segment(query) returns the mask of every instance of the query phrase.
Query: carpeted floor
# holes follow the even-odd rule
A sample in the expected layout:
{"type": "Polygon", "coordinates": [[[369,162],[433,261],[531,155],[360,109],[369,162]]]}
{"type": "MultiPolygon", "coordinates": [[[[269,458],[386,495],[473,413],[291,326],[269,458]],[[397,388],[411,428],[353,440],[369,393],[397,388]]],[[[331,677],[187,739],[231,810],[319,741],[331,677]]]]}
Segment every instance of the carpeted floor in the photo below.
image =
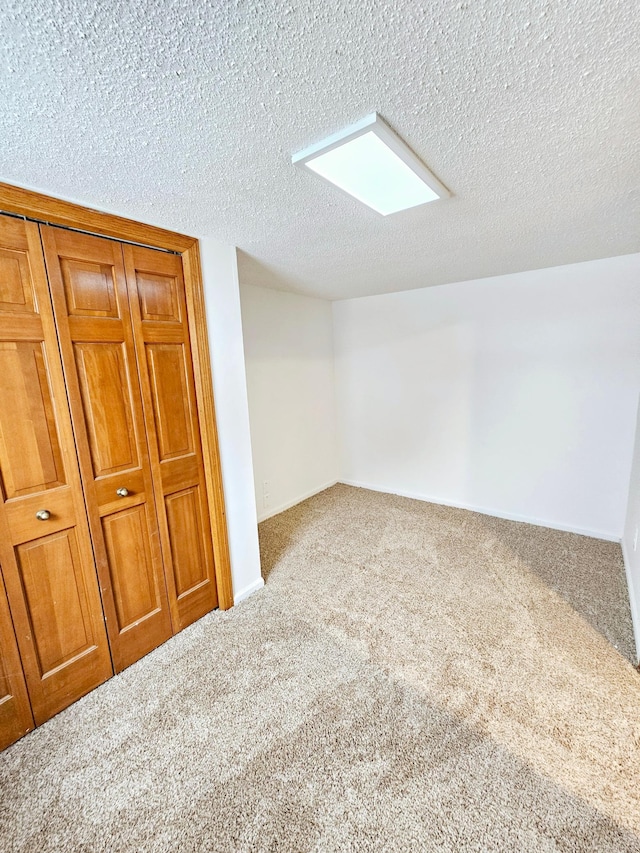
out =
{"type": "Polygon", "coordinates": [[[338,485],[260,526],[266,588],[227,613],[212,613],[0,755],[0,850],[12,851],[375,851],[640,851],[640,677],[631,664],[632,642],[619,548],[613,544],[338,485]]]}

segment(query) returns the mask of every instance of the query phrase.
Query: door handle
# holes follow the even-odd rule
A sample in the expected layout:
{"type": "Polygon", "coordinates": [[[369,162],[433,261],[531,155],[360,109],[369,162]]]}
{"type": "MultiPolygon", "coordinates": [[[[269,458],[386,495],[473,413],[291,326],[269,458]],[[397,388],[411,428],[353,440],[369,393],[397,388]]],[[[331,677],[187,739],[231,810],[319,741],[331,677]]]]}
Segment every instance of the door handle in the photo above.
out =
{"type": "Polygon", "coordinates": [[[129,492],[127,488],[123,487],[116,489],[116,494],[120,497],[125,497],[129,495],[129,492]]]}
{"type": "Polygon", "coordinates": [[[36,518],[41,521],[45,521],[49,519],[50,517],[50,513],[47,509],[42,509],[36,512],[36,518]]]}

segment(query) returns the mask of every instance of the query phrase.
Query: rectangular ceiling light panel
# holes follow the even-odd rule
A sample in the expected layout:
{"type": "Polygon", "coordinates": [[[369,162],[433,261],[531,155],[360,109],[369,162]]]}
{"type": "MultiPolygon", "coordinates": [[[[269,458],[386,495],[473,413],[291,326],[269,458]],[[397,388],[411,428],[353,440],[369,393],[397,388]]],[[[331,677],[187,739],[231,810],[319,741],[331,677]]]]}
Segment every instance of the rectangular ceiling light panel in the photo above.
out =
{"type": "Polygon", "coordinates": [[[311,170],[384,216],[442,198],[450,197],[450,193],[410,149],[375,112],[356,124],[294,155],[291,162],[311,170]]]}

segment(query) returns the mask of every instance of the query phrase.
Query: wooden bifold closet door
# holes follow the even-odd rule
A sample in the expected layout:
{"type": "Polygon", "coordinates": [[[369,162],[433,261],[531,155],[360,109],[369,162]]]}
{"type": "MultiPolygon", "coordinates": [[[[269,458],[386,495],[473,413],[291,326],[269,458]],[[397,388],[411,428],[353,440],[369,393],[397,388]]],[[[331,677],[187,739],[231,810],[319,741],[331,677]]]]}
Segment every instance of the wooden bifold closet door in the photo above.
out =
{"type": "Polygon", "coordinates": [[[218,605],[210,522],[195,394],[191,349],[187,321],[182,265],[179,256],[125,244],[124,258],[145,409],[164,559],[174,630],[180,630],[218,605]]]}
{"type": "Polygon", "coordinates": [[[91,530],[115,670],[120,671],[171,636],[172,629],[165,583],[153,488],[121,245],[114,241],[43,226],[41,231],[91,530]]]}
{"type": "MultiPolygon", "coordinates": [[[[218,605],[216,571],[181,257],[176,253],[152,249],[0,214],[0,750],[218,605]]],[[[216,492],[216,529],[220,530],[220,508],[216,492]]],[[[222,606],[230,607],[223,587],[222,606]]]]}
{"type": "MultiPolygon", "coordinates": [[[[10,633],[13,629],[35,723],[39,724],[109,677],[112,671],[65,389],[37,225],[0,216],[0,565],[10,608],[12,629],[5,619],[4,595],[0,595],[3,649],[2,669],[14,684],[2,688],[6,695],[0,706],[15,707],[16,725],[30,727],[29,715],[24,709],[23,692],[10,633]]],[[[2,740],[7,740],[9,732],[3,721],[2,740]]]]}
{"type": "Polygon", "coordinates": [[[107,239],[40,226],[59,339],[115,669],[120,670],[217,605],[212,546],[188,335],[181,258],[175,254],[123,245],[107,239]]]}

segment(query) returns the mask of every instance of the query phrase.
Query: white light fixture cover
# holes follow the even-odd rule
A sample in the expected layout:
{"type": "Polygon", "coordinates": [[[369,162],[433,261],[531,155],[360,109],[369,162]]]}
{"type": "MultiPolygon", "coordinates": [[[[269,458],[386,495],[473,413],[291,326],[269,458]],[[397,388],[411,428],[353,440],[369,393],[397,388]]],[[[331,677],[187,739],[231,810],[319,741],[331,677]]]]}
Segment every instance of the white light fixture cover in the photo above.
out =
{"type": "Polygon", "coordinates": [[[384,121],[377,113],[373,113],[355,124],[292,156],[292,163],[307,168],[384,216],[442,198],[449,198],[451,193],[384,121]]]}

